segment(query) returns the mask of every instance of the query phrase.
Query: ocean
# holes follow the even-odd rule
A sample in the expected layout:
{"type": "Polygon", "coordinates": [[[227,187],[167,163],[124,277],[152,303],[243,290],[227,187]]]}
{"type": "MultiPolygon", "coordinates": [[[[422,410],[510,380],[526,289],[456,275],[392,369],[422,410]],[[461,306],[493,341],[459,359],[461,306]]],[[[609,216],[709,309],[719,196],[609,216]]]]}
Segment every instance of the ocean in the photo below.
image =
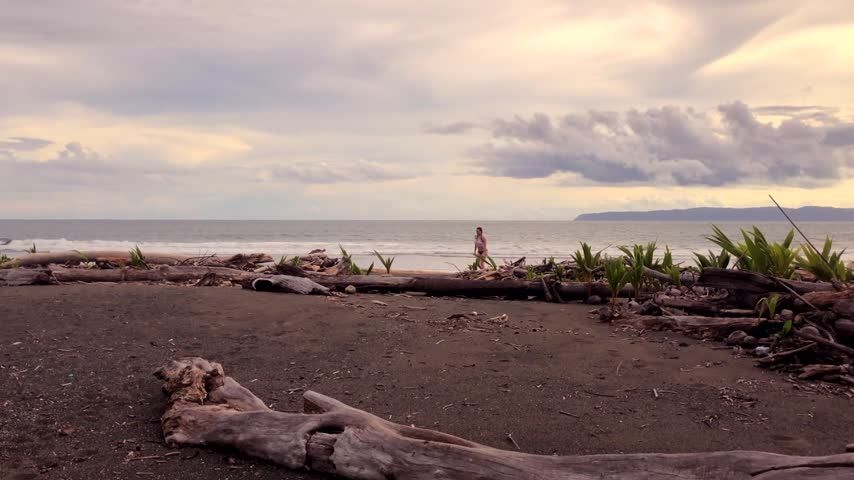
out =
{"type": "MultiPolygon", "coordinates": [[[[304,254],[315,248],[324,248],[332,255],[339,256],[339,244],[349,251],[361,266],[372,262],[371,253],[375,249],[385,256],[396,256],[394,267],[402,269],[452,270],[472,263],[474,231],[478,223],[473,221],[348,221],[208,220],[0,220],[0,238],[13,239],[8,245],[0,246],[0,252],[12,256],[20,255],[34,243],[38,251],[93,250],[128,250],[138,244],[143,252],[182,253],[196,255],[264,252],[275,256],[304,254]]],[[[704,238],[711,233],[711,224],[704,222],[600,222],[550,221],[497,221],[481,223],[489,242],[490,255],[497,260],[515,260],[525,255],[529,263],[553,256],[557,259],[565,259],[585,240],[595,249],[617,254],[619,245],[657,241],[660,247],[669,246],[676,261],[693,264],[691,252],[717,248],[704,238]]],[[[854,222],[804,222],[799,224],[814,243],[823,242],[825,235],[833,236],[835,249],[847,248],[846,258],[854,261],[854,222]]],[[[757,224],[770,240],[781,240],[791,227],[785,222],[757,224]]],[[[729,235],[738,235],[739,228],[750,228],[751,224],[717,223],[729,235]]]]}

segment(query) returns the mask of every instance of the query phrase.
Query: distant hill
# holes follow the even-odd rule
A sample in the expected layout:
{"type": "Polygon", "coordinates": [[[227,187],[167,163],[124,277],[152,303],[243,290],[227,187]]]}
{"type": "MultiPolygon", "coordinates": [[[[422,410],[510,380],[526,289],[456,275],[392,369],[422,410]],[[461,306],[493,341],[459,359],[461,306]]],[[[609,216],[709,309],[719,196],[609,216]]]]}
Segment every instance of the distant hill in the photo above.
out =
{"type": "MultiPolygon", "coordinates": [[[[705,207],[699,208],[637,212],[608,212],[581,214],[574,220],[579,221],[692,221],[723,222],[727,221],[740,222],[760,222],[785,221],[785,218],[776,207],[732,208],[722,208],[705,207]]],[[[854,221],[854,208],[843,208],[807,206],[795,209],[785,209],[794,221],[854,221]]]]}

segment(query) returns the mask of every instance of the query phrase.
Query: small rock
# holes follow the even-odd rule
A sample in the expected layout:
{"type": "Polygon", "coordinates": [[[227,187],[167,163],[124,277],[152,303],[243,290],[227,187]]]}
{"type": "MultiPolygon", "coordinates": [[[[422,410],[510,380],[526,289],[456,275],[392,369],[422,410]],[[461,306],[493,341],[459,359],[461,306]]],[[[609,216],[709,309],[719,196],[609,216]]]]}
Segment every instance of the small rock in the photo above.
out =
{"type": "Polygon", "coordinates": [[[355,294],[357,291],[354,285],[349,285],[345,287],[344,292],[347,294],[355,294]]]}
{"type": "Polygon", "coordinates": [[[705,287],[697,286],[692,286],[691,290],[696,294],[701,295],[706,295],[708,292],[706,288],[705,287]]]}
{"type": "Polygon", "coordinates": [[[640,310],[641,305],[637,302],[633,300],[628,303],[628,307],[630,311],[637,312],[640,310]]]}
{"type": "Polygon", "coordinates": [[[614,316],[614,312],[610,305],[606,305],[599,308],[597,312],[599,316],[599,320],[605,322],[611,321],[614,316]]]}
{"type": "Polygon", "coordinates": [[[638,313],[642,315],[661,316],[663,312],[659,306],[651,300],[648,300],[641,305],[638,313]]]}
{"type": "Polygon", "coordinates": [[[590,295],[592,296],[588,297],[587,302],[588,304],[597,305],[602,303],[602,299],[600,296],[596,295],[590,295]]]}
{"type": "Polygon", "coordinates": [[[726,339],[726,343],[730,345],[737,345],[741,344],[748,335],[747,333],[742,330],[736,330],[731,333],[726,339]]]}
{"type": "Polygon", "coordinates": [[[754,355],[761,357],[763,357],[767,356],[770,352],[770,347],[760,346],[761,347],[756,347],[754,350],[754,355]]]}
{"type": "Polygon", "coordinates": [[[800,332],[809,335],[820,337],[820,333],[817,328],[814,327],[810,325],[800,328],[800,332]]]}
{"type": "Polygon", "coordinates": [[[749,335],[748,335],[742,339],[740,344],[743,346],[748,347],[753,347],[757,345],[758,341],[756,337],[749,335]]]}
{"type": "Polygon", "coordinates": [[[682,296],[682,292],[679,288],[673,287],[668,290],[668,295],[676,297],[682,296]]]}
{"type": "Polygon", "coordinates": [[[783,322],[784,321],[794,320],[794,314],[793,310],[785,309],[780,312],[780,318],[783,322]]]}

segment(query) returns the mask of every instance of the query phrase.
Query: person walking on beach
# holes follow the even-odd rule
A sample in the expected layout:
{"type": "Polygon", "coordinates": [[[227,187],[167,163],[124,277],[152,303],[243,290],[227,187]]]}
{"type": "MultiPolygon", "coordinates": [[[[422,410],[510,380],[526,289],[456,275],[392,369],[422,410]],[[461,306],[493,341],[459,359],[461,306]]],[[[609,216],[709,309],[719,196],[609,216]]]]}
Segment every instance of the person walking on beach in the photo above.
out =
{"type": "Polygon", "coordinates": [[[474,253],[477,257],[477,262],[478,268],[482,269],[485,268],[485,258],[488,254],[488,249],[487,240],[483,232],[482,227],[478,226],[476,229],[476,234],[474,248],[474,253]]]}

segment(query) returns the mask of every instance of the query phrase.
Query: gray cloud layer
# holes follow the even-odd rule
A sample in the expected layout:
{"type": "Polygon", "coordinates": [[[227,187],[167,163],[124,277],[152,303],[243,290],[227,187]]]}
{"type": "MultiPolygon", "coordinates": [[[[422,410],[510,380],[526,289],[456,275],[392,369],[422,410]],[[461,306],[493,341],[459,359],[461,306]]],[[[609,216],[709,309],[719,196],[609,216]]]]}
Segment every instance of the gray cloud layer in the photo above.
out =
{"type": "MultiPolygon", "coordinates": [[[[760,122],[746,104],[736,102],[719,106],[715,113],[706,113],[674,107],[653,108],[644,111],[632,110],[622,113],[595,111],[554,118],[539,113],[528,119],[517,116],[509,120],[495,120],[490,131],[496,141],[473,151],[478,163],[487,174],[519,178],[539,178],[561,173],[575,173],[591,181],[609,183],[632,182],[719,186],[754,181],[765,183],[792,183],[804,186],[840,179],[846,167],[854,166],[854,124],[837,124],[832,127],[793,119],[785,120],[778,125],[760,122]]],[[[792,109],[774,107],[779,111],[792,109]]]]}
{"type": "Polygon", "coordinates": [[[280,180],[296,181],[304,183],[316,183],[320,184],[346,182],[376,182],[409,178],[416,176],[415,171],[406,171],[393,165],[371,161],[358,160],[337,165],[331,165],[320,162],[305,162],[272,167],[273,177],[280,180]]]}
{"type": "Polygon", "coordinates": [[[463,121],[437,125],[431,124],[424,125],[424,129],[425,133],[444,135],[453,135],[467,133],[476,127],[475,123],[463,121]]]}

